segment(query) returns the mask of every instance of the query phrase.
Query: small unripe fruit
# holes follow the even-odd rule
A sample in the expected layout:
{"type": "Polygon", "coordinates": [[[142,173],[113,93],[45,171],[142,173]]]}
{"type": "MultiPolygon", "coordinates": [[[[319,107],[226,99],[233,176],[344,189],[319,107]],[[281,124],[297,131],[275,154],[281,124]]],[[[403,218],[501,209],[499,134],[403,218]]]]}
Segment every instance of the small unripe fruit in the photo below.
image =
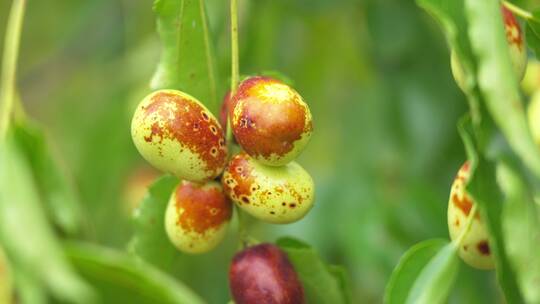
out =
{"type": "Polygon", "coordinates": [[[305,147],[311,136],[313,130],[311,113],[307,105],[296,91],[287,85],[277,80],[266,77],[251,77],[242,82],[233,98],[229,114],[231,118],[232,130],[238,143],[252,157],[263,164],[277,166],[284,165],[295,159],[305,147]]]}
{"type": "Polygon", "coordinates": [[[277,246],[270,244],[260,244],[246,249],[234,256],[230,269],[229,276],[230,288],[232,296],[236,304],[300,304],[305,303],[303,288],[293,267],[285,253],[280,250],[277,246]]]}
{"type": "MultiPolygon", "coordinates": [[[[470,177],[469,164],[467,161],[460,169],[454,181],[451,189],[448,207],[448,224],[450,236],[452,240],[456,240],[461,234],[466,226],[468,216],[474,204],[471,197],[466,191],[466,185],[470,177]]],[[[494,268],[494,263],[490,248],[488,241],[488,233],[478,211],[472,221],[470,229],[464,238],[459,250],[460,257],[468,264],[473,267],[480,269],[490,269],[494,268]]]]}
{"type": "Polygon", "coordinates": [[[540,148],[540,90],[537,90],[532,97],[528,107],[528,117],[529,125],[533,138],[540,148]]]}
{"type": "MultiPolygon", "coordinates": [[[[501,6],[502,15],[505,29],[509,52],[514,74],[518,81],[521,81],[524,75],[527,62],[527,51],[524,36],[520,24],[511,11],[504,6],[501,6]]],[[[455,80],[459,87],[463,90],[465,89],[465,82],[463,68],[454,51],[451,51],[451,69],[455,80]]]]}
{"type": "Polygon", "coordinates": [[[226,163],[227,152],[223,130],[215,118],[208,109],[192,96],[176,90],[159,90],[148,95],[138,106],[133,117],[131,129],[132,137],[136,147],[144,158],[155,167],[163,171],[171,173],[182,179],[193,181],[204,181],[214,178],[221,173],[226,163]]]}
{"type": "Polygon", "coordinates": [[[232,213],[232,205],[223,192],[220,184],[214,181],[209,181],[204,184],[200,184],[184,181],[176,188],[171,197],[165,215],[165,226],[166,232],[171,242],[180,250],[187,253],[203,253],[209,251],[219,244],[226,232],[232,213]]]}
{"type": "Polygon", "coordinates": [[[245,153],[240,153],[232,158],[224,172],[222,182],[225,193],[242,209],[253,216],[265,222],[280,224],[295,222],[303,218],[312,207],[314,199],[314,184],[310,175],[296,162],[292,162],[284,166],[278,167],[262,165],[245,153]]]}
{"type": "Polygon", "coordinates": [[[7,258],[0,246],[0,303],[11,303],[12,301],[13,284],[7,258]]]}

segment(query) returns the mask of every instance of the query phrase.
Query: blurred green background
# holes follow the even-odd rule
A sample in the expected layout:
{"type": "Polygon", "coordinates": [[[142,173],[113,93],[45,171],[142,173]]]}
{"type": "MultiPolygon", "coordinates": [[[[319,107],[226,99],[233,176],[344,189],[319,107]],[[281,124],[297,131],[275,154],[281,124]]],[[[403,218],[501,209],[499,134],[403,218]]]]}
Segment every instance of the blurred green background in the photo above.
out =
{"type": "MultiPolygon", "coordinates": [[[[427,238],[447,237],[446,208],[450,185],[465,156],[456,128],[457,119],[468,110],[465,99],[453,81],[449,66],[449,55],[443,35],[434,21],[411,1],[389,0],[251,0],[240,0],[240,62],[242,74],[255,74],[267,71],[278,71],[289,77],[310,106],[314,117],[315,134],[298,161],[312,174],[316,183],[316,206],[304,220],[287,226],[253,223],[249,229],[260,240],[274,241],[279,236],[292,235],[312,244],[329,263],[343,264],[349,271],[355,303],[380,303],[385,285],[393,268],[404,251],[412,245],[427,238]]],[[[152,1],[116,0],[95,0],[89,1],[57,0],[53,1],[29,1],[22,39],[18,78],[21,97],[29,113],[44,125],[56,152],[75,180],[84,208],[87,224],[84,239],[120,249],[125,248],[132,234],[130,213],[146,184],[155,176],[136,151],[130,137],[130,119],[135,106],[149,90],[149,82],[159,58],[160,45],[155,29],[152,1]]],[[[229,262],[236,249],[235,232],[232,228],[227,239],[215,252],[199,256],[179,254],[171,271],[210,303],[225,303],[229,299],[227,277],[229,262]]],[[[493,272],[481,272],[462,266],[457,286],[451,297],[451,303],[502,303],[493,272]]],[[[227,1],[206,0],[219,70],[221,93],[228,87],[230,60],[227,1]]],[[[0,0],[0,13],[2,42],[10,1],[0,0]]]]}

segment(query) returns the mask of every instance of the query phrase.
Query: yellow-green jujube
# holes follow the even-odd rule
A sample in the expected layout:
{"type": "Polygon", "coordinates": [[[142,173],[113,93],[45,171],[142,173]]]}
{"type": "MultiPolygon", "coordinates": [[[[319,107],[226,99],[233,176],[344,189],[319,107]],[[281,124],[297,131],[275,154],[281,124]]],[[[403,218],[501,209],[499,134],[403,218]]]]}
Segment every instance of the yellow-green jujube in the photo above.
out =
{"type": "Polygon", "coordinates": [[[304,217],[313,206],[314,198],[314,184],[310,175],[295,161],[281,167],[262,165],[245,153],[240,153],[231,159],[223,174],[222,183],[225,192],[237,206],[246,212],[263,221],[278,224],[284,224],[297,221],[304,217]]]}
{"type": "MultiPolygon", "coordinates": [[[[514,74],[517,80],[519,81],[523,78],[527,64],[527,50],[523,33],[520,25],[518,21],[510,10],[501,5],[501,9],[508,47],[511,62],[514,74]]],[[[461,64],[454,50],[451,51],[451,67],[452,73],[457,84],[462,90],[465,90],[465,85],[464,72],[461,64]]]]}
{"type": "Polygon", "coordinates": [[[540,148],[540,90],[537,90],[531,98],[528,108],[527,112],[529,125],[533,138],[540,148]]]}
{"type": "Polygon", "coordinates": [[[224,194],[221,186],[218,182],[212,181],[201,184],[186,181],[180,183],[172,194],[167,207],[165,215],[165,229],[169,239],[178,250],[188,253],[203,253],[209,251],[218,245],[224,237],[232,215],[232,204],[224,194]]]}
{"type": "Polygon", "coordinates": [[[132,122],[131,128],[132,138],[139,152],[149,163],[158,169],[173,174],[181,179],[200,182],[212,179],[221,173],[226,163],[227,151],[223,130],[216,119],[206,107],[193,97],[180,91],[172,90],[159,90],[145,97],[136,110],[132,122]]]}
{"type": "Polygon", "coordinates": [[[535,92],[540,90],[540,62],[537,60],[529,60],[527,64],[526,72],[522,81],[521,86],[523,90],[526,94],[530,96],[534,94],[535,92]]]}
{"type": "MultiPolygon", "coordinates": [[[[459,170],[452,185],[449,199],[447,216],[450,238],[455,242],[460,236],[466,227],[468,217],[475,203],[465,189],[470,177],[470,167],[467,161],[459,170]]],[[[480,269],[490,269],[494,268],[494,263],[488,239],[488,233],[484,223],[480,217],[478,210],[473,217],[470,229],[466,234],[459,247],[459,256],[470,266],[480,269]]]]}

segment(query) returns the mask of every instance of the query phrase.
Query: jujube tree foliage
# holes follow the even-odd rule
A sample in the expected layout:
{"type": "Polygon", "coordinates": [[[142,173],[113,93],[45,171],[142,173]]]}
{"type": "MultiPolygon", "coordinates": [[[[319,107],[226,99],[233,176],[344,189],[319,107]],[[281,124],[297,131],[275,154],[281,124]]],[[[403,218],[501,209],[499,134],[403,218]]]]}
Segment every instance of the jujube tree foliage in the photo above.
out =
{"type": "MultiPolygon", "coordinates": [[[[451,71],[458,86],[467,97],[470,109],[457,124],[468,158],[457,173],[450,189],[447,218],[450,240],[428,240],[414,246],[404,255],[395,269],[387,286],[385,297],[385,303],[445,303],[459,272],[461,258],[468,266],[484,270],[495,269],[499,284],[508,303],[539,303],[540,294],[535,286],[540,278],[540,257],[532,252],[540,252],[540,227],[536,201],[540,172],[540,147],[536,129],[538,115],[534,118],[535,104],[534,97],[529,106],[528,120],[518,86],[525,74],[528,54],[527,45],[534,52],[538,52],[539,32],[538,14],[509,2],[464,0],[460,1],[443,1],[419,0],[418,4],[434,17],[442,27],[449,44],[451,71]]],[[[528,75],[524,84],[527,93],[540,89],[540,83],[533,76],[528,75]]],[[[529,74],[534,72],[535,58],[529,58],[533,62],[529,74]]]]}

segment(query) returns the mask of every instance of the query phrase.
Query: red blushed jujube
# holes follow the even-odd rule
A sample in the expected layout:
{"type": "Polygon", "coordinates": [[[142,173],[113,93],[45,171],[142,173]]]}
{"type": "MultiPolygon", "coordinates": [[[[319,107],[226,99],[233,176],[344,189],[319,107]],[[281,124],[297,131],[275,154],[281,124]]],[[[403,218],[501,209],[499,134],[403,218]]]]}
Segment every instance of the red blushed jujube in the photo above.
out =
{"type": "Polygon", "coordinates": [[[229,277],[230,288],[232,296],[236,304],[300,304],[305,303],[303,287],[292,264],[290,262],[286,254],[278,247],[272,244],[265,243],[248,248],[236,254],[234,257],[230,268],[229,277]]]}
{"type": "Polygon", "coordinates": [[[229,115],[231,122],[232,130],[237,141],[244,151],[257,161],[266,165],[279,166],[287,164],[296,158],[305,147],[311,136],[313,128],[312,117],[308,106],[297,92],[286,84],[271,78],[258,76],[248,78],[240,84],[236,93],[232,98],[229,110],[229,115]]]}

